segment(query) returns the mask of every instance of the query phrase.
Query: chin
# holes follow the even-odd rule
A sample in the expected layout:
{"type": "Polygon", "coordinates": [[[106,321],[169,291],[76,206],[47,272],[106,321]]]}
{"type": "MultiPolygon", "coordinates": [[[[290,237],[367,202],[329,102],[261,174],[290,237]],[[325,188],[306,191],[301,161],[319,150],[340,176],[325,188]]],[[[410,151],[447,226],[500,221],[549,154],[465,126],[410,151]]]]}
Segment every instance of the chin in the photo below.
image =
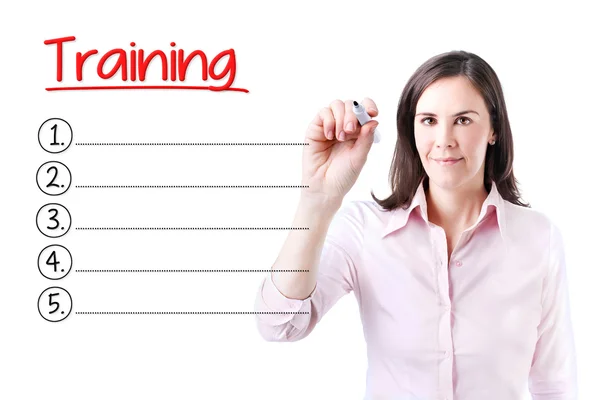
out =
{"type": "Polygon", "coordinates": [[[450,176],[450,175],[442,177],[434,175],[429,175],[429,183],[430,187],[433,184],[441,188],[446,189],[453,189],[461,186],[468,181],[464,178],[466,177],[450,176]]]}

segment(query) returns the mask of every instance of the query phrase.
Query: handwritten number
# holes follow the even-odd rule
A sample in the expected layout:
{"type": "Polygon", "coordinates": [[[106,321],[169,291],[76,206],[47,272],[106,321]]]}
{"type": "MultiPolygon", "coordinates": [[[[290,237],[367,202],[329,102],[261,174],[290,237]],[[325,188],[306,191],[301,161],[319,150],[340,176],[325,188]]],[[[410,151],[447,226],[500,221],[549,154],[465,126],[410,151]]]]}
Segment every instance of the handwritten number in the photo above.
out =
{"type": "Polygon", "coordinates": [[[50,171],[50,170],[54,170],[54,176],[50,182],[50,183],[46,185],[46,187],[55,186],[55,187],[59,187],[59,185],[55,183],[54,182],[58,174],[58,169],[54,166],[52,166],[47,169],[47,173],[51,172],[50,171]]]}
{"type": "Polygon", "coordinates": [[[56,252],[54,251],[53,250],[51,254],[49,257],[46,261],[46,265],[52,265],[54,268],[54,272],[57,272],[57,265],[61,262],[56,259],[56,252]]]}
{"type": "Polygon", "coordinates": [[[46,227],[49,229],[56,229],[58,228],[60,224],[56,217],[58,214],[58,210],[54,208],[48,210],[50,213],[50,211],[54,211],[56,213],[49,219],[56,222],[56,225],[52,227],[48,226],[46,227]]]}
{"type": "Polygon", "coordinates": [[[57,130],[57,124],[54,124],[51,129],[54,133],[53,134],[53,142],[49,144],[51,145],[59,145],[56,138],[57,130]]]}
{"type": "Polygon", "coordinates": [[[49,293],[49,306],[56,305],[56,308],[52,311],[49,312],[49,314],[51,314],[55,312],[59,309],[59,303],[55,301],[52,301],[52,296],[57,296],[60,294],[58,293],[49,293]]]}

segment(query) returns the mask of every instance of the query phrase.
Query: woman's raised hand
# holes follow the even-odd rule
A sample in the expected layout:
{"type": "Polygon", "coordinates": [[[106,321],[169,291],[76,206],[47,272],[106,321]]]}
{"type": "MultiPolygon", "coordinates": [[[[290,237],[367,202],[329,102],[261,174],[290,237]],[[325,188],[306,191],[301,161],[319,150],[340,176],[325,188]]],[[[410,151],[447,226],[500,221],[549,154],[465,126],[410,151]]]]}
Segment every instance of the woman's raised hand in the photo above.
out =
{"type": "MultiPolygon", "coordinates": [[[[333,100],[328,107],[323,107],[308,126],[304,140],[309,144],[304,147],[303,155],[302,184],[309,187],[303,189],[303,196],[315,196],[326,200],[341,201],[355,183],[364,165],[373,142],[375,128],[379,123],[373,119],[361,127],[353,111],[353,100],[333,100]]],[[[361,103],[372,118],[378,116],[378,108],[370,98],[365,98],[361,103]]]]}

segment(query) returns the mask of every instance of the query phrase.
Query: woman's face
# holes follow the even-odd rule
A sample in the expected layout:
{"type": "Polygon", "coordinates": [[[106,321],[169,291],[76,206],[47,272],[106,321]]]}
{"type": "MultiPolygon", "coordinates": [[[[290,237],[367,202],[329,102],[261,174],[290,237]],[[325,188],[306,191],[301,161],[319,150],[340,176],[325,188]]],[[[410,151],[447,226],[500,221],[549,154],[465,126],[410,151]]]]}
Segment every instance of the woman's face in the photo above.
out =
{"type": "Polygon", "coordinates": [[[415,142],[421,161],[428,176],[430,183],[447,189],[451,189],[466,185],[470,188],[477,188],[483,184],[484,176],[484,163],[488,142],[497,138],[490,123],[490,117],[483,98],[464,76],[439,79],[426,88],[417,103],[414,125],[415,142]],[[435,159],[455,158],[460,161],[444,164],[435,159]]]}

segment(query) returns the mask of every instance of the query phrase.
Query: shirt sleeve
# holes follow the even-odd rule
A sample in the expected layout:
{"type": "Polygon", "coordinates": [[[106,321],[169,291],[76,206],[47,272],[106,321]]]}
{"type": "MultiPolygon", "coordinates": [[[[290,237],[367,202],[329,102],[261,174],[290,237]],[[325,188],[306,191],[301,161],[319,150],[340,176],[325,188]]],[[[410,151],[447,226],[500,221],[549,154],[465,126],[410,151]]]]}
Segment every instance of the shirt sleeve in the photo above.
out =
{"type": "Polygon", "coordinates": [[[356,279],[356,267],[360,262],[363,240],[363,229],[364,221],[356,200],[341,207],[333,217],[326,235],[319,261],[316,286],[310,296],[303,300],[289,298],[283,295],[274,284],[270,273],[261,282],[255,301],[256,321],[261,336],[268,341],[296,341],[302,339],[312,332],[316,325],[341,297],[353,290],[356,279]]]}
{"type": "Polygon", "coordinates": [[[542,316],[538,329],[538,338],[531,366],[529,380],[529,388],[533,400],[568,400],[577,399],[577,383],[576,354],[570,312],[570,305],[563,239],[560,231],[555,225],[551,224],[549,252],[547,271],[543,284],[542,299],[542,316]]]}

